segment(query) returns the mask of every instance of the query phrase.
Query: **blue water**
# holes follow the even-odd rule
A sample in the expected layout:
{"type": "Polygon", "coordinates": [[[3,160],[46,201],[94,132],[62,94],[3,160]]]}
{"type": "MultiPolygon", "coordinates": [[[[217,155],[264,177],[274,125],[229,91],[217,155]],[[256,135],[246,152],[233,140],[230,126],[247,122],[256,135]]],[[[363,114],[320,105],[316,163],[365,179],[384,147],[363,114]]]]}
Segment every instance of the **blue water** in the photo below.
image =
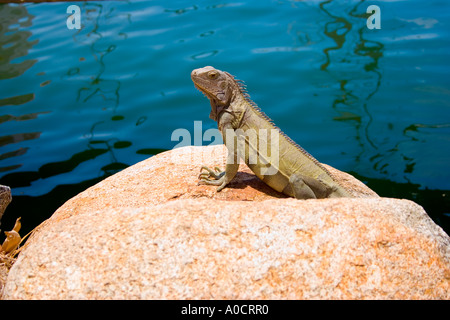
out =
{"type": "Polygon", "coordinates": [[[355,175],[381,195],[412,199],[425,207],[435,221],[449,233],[450,219],[450,77],[450,1],[248,1],[203,1],[115,1],[52,3],[0,4],[0,183],[12,186],[14,199],[3,220],[5,230],[20,215],[25,227],[30,229],[46,218],[68,198],[106,177],[159,152],[173,148],[179,142],[170,140],[173,130],[185,128],[194,134],[194,121],[202,121],[203,131],[217,126],[209,117],[210,107],[206,98],[195,89],[190,78],[190,70],[208,65],[227,71],[245,81],[253,99],[281,129],[320,161],[355,175]],[[381,8],[381,29],[368,30],[366,8],[373,3],[381,8]],[[67,28],[67,6],[74,3],[81,8],[81,30],[67,28]]]}

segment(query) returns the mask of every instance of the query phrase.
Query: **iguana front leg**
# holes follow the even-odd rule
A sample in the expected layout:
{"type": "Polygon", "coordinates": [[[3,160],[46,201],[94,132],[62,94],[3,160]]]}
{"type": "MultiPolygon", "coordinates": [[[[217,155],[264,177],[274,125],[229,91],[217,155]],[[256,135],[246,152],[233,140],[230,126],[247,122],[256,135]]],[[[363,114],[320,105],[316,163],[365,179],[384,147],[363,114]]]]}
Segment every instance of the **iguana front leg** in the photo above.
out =
{"type": "MultiPolygon", "coordinates": [[[[221,191],[235,176],[238,170],[239,166],[239,160],[237,152],[237,137],[233,130],[229,130],[227,140],[225,138],[224,140],[229,142],[226,144],[228,152],[226,166],[225,171],[221,171],[219,167],[215,167],[215,171],[205,166],[201,166],[201,172],[199,176],[199,184],[212,185],[218,186],[217,191],[221,191]],[[202,171],[206,170],[206,172],[202,171]]],[[[226,124],[225,128],[230,128],[230,126],[226,124]]]]}
{"type": "Polygon", "coordinates": [[[205,166],[201,166],[201,172],[199,176],[199,180],[198,184],[210,185],[214,185],[219,186],[217,189],[218,192],[222,190],[235,176],[237,172],[239,167],[239,163],[227,163],[225,171],[220,172],[220,169],[217,167],[215,168],[216,172],[205,166]],[[204,169],[208,172],[203,172],[204,169]]]}
{"type": "Polygon", "coordinates": [[[217,180],[221,178],[225,173],[225,171],[222,171],[219,167],[215,167],[214,170],[216,171],[214,171],[208,167],[204,166],[202,166],[200,172],[199,179],[211,180],[209,179],[212,178],[217,180]],[[203,170],[205,170],[208,172],[203,172],[203,170]]]}

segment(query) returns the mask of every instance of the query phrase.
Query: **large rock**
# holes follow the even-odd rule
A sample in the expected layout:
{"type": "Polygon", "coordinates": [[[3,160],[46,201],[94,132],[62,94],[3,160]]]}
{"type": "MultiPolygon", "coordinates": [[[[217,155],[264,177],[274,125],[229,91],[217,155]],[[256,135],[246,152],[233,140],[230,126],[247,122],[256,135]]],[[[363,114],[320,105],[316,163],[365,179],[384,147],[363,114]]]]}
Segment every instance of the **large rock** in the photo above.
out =
{"type": "MultiPolygon", "coordinates": [[[[204,147],[183,147],[159,154],[132,166],[104,180],[69,200],[55,212],[51,219],[57,220],[88,211],[103,210],[109,208],[117,209],[121,208],[140,207],[163,203],[176,199],[194,199],[203,198],[215,200],[244,201],[259,201],[276,198],[287,198],[284,194],[276,192],[255,176],[245,164],[241,164],[236,177],[225,189],[217,194],[216,187],[201,185],[197,185],[201,166],[205,165],[212,168],[216,166],[225,168],[227,149],[222,145],[204,147]]],[[[375,193],[361,182],[350,175],[325,165],[350,191],[356,197],[378,197],[375,193]]]]}
{"type": "Polygon", "coordinates": [[[92,187],[66,203],[49,220],[45,222],[27,243],[9,274],[4,293],[5,299],[296,299],[450,299],[450,238],[427,215],[421,207],[410,201],[377,197],[373,192],[351,176],[332,169],[359,198],[346,199],[300,200],[285,198],[269,189],[246,171],[240,173],[237,180],[228,188],[217,194],[214,187],[196,185],[199,165],[219,166],[224,163],[224,149],[220,146],[204,148],[182,148],[155,156],[123,171],[92,187]],[[204,152],[214,155],[194,159],[204,152]]]}

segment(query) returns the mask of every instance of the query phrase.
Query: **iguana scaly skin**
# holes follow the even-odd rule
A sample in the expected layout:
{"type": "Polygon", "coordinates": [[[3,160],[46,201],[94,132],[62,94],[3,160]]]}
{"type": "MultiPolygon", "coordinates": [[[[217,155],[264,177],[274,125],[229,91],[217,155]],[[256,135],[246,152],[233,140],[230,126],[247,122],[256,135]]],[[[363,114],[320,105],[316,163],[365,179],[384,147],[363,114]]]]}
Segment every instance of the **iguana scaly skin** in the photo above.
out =
{"type": "Polygon", "coordinates": [[[228,73],[207,66],[203,68],[192,70],[191,77],[196,87],[207,96],[211,104],[210,118],[218,122],[218,126],[228,150],[227,161],[225,171],[221,172],[217,167],[215,171],[203,166],[199,178],[199,183],[218,186],[217,192],[221,190],[235,177],[238,170],[239,164],[238,158],[242,158],[251,170],[270,187],[289,196],[299,199],[343,197],[351,197],[348,191],[341,185],[335,179],[326,168],[319,163],[315,158],[294,142],[277,127],[273,123],[252,101],[246,91],[245,85],[228,73]]]}

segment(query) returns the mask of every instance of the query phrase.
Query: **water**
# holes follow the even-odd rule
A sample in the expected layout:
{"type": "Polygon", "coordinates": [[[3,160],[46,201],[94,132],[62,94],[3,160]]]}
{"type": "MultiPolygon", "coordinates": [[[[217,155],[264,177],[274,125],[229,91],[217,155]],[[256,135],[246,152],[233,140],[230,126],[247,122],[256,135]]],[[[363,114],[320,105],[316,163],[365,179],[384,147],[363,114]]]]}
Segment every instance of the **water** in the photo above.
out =
{"type": "Polygon", "coordinates": [[[450,147],[450,82],[449,78],[450,28],[450,3],[446,1],[248,1],[242,2],[201,0],[193,3],[186,1],[120,1],[8,4],[0,4],[0,183],[12,186],[14,199],[2,221],[2,229],[11,229],[17,216],[21,216],[25,233],[47,218],[66,200],[106,177],[159,152],[173,148],[179,141],[170,141],[173,130],[184,128],[193,133],[194,121],[202,121],[204,131],[217,126],[209,117],[209,103],[194,87],[190,78],[190,70],[208,65],[227,71],[246,82],[252,98],[274,121],[279,127],[320,161],[355,175],[381,195],[411,199],[424,206],[431,217],[449,233],[450,227],[450,147]],[[373,3],[381,8],[381,29],[368,30],[366,8],[373,3]],[[67,29],[68,4],[80,5],[82,30],[67,29]]]}

